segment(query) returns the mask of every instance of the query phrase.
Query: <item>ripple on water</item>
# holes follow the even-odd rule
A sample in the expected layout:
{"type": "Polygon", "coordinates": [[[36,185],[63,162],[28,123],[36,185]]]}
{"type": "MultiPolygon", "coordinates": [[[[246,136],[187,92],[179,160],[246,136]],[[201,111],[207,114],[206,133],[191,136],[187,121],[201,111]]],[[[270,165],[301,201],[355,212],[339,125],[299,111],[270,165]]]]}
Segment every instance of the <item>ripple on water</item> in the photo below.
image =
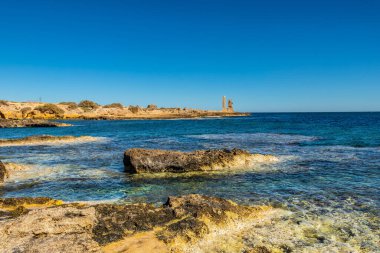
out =
{"type": "Polygon", "coordinates": [[[191,135],[187,135],[187,137],[206,140],[217,140],[229,142],[233,141],[234,142],[244,142],[257,143],[278,144],[296,144],[304,142],[309,142],[314,141],[319,139],[318,137],[314,136],[295,135],[285,134],[263,133],[230,133],[228,134],[211,134],[191,135]]]}

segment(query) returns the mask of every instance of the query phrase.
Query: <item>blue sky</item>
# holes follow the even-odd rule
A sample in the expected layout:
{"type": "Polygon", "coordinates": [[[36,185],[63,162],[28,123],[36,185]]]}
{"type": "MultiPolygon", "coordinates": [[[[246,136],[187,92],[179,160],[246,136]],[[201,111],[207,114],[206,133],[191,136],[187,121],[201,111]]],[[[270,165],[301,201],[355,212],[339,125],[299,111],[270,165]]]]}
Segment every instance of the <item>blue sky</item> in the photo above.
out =
{"type": "Polygon", "coordinates": [[[175,106],[220,109],[222,95],[233,98],[237,110],[258,112],[275,111],[380,111],[380,1],[372,0],[309,0],[270,0],[264,1],[212,0],[172,1],[124,0],[93,1],[10,0],[0,2],[0,99],[20,101],[42,100],[49,102],[91,100],[104,104],[114,102],[144,105],[154,103],[160,106],[175,106]]]}

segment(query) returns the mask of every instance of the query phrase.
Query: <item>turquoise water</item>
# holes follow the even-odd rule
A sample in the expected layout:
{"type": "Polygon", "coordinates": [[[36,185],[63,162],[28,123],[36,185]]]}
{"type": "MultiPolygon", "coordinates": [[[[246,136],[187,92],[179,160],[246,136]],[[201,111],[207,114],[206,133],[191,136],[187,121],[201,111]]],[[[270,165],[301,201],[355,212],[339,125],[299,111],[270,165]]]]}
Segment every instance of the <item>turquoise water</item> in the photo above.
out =
{"type": "MultiPolygon", "coordinates": [[[[375,236],[379,235],[380,193],[380,113],[283,113],[279,114],[254,114],[249,117],[214,119],[172,120],[90,121],[68,121],[75,126],[66,128],[0,129],[0,138],[14,138],[40,134],[59,135],[91,136],[106,137],[96,142],[48,146],[0,147],[0,159],[5,162],[13,162],[26,165],[33,172],[12,179],[0,189],[0,197],[39,196],[47,196],[68,201],[119,200],[129,202],[144,201],[160,203],[169,195],[178,195],[190,193],[198,193],[218,196],[249,204],[270,204],[288,209],[303,215],[331,215],[332,219],[342,218],[342,222],[347,226],[355,222],[360,224],[361,233],[371,233],[375,236]],[[254,169],[231,172],[208,172],[191,174],[148,176],[124,174],[122,161],[124,150],[133,147],[168,149],[188,151],[198,149],[223,148],[243,148],[255,153],[273,154],[281,158],[278,164],[258,166],[254,169]]],[[[376,239],[368,248],[376,251],[376,239]]],[[[367,237],[362,243],[370,243],[367,237]]]]}

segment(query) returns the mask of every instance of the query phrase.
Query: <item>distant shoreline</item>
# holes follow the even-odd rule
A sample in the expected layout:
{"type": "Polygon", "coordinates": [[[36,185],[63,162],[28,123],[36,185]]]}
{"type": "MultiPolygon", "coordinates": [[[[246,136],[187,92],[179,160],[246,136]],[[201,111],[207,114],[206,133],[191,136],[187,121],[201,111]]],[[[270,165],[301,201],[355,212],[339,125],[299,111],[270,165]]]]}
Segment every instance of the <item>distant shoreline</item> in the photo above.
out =
{"type": "Polygon", "coordinates": [[[152,104],[146,107],[134,106],[125,106],[119,103],[114,103],[107,105],[100,105],[92,101],[84,100],[79,103],[71,102],[52,103],[34,102],[15,102],[0,100],[0,119],[7,120],[95,120],[128,120],[141,119],[145,120],[154,119],[181,119],[202,118],[225,117],[250,116],[250,113],[244,113],[229,111],[225,111],[207,110],[187,108],[160,108],[152,104]]]}

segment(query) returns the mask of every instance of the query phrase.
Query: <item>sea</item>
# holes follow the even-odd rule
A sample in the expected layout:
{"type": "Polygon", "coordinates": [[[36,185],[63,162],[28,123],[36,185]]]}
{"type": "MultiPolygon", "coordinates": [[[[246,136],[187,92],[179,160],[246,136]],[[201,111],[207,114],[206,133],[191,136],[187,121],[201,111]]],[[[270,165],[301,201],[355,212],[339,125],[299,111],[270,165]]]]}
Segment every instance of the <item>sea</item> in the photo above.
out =
{"type": "MultiPolygon", "coordinates": [[[[283,231],[281,236],[268,229],[260,232],[265,241],[265,233],[272,238],[271,243],[288,245],[293,249],[303,249],[299,252],[380,252],[380,113],[376,112],[360,113],[254,113],[245,117],[160,120],[68,121],[73,127],[51,128],[20,128],[0,129],[0,139],[19,138],[34,135],[66,135],[99,137],[97,141],[42,145],[0,147],[0,161],[21,165],[24,169],[17,171],[0,189],[0,197],[30,197],[45,196],[70,202],[82,201],[131,203],[144,202],[160,205],[170,196],[198,193],[230,199],[240,204],[251,205],[268,205],[286,210],[291,213],[273,226],[278,231],[283,231]],[[142,174],[132,175],[125,172],[123,165],[123,154],[126,149],[141,148],[189,151],[201,149],[244,149],[254,153],[276,155],[279,159],[279,163],[265,164],[234,170],[177,174],[164,173],[157,175],[142,174]]],[[[246,237],[252,242],[257,239],[246,237]]]]}

